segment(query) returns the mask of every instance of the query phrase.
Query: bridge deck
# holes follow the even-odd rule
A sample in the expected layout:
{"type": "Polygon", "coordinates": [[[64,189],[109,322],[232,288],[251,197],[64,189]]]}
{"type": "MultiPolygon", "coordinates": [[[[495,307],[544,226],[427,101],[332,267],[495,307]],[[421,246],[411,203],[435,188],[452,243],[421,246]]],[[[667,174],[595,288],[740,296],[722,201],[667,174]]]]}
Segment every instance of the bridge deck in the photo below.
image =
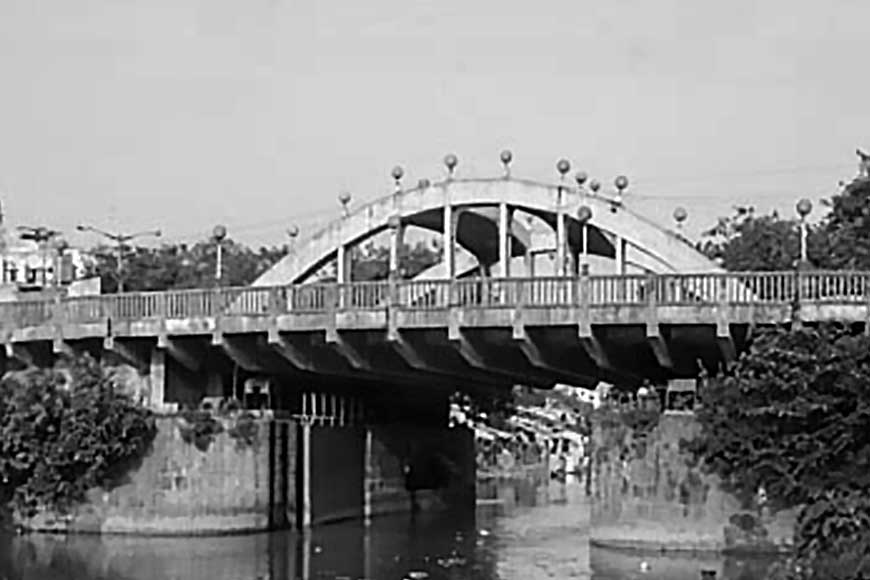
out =
{"type": "Polygon", "coordinates": [[[656,324],[692,325],[729,324],[776,324],[790,320],[797,306],[803,320],[839,319],[863,322],[870,316],[870,273],[854,272],[750,273],[478,279],[313,284],[259,288],[252,287],[134,293],[8,303],[0,304],[0,326],[7,342],[107,336],[154,336],[165,335],[344,329],[433,328],[454,325],[466,327],[656,324]]]}

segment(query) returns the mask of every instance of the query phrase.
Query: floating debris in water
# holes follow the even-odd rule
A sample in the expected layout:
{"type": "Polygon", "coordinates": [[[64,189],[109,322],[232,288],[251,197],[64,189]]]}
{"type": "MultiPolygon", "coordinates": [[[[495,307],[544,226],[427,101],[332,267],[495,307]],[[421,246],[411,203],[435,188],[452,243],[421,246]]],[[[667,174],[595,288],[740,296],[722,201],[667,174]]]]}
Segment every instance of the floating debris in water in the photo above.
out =
{"type": "Polygon", "coordinates": [[[650,571],[650,566],[648,562],[644,560],[640,564],[640,570],[645,573],[650,571]]]}
{"type": "Polygon", "coordinates": [[[428,578],[429,574],[424,571],[412,571],[407,573],[407,577],[411,580],[423,580],[428,578]]]}
{"type": "Polygon", "coordinates": [[[453,555],[447,558],[439,558],[436,563],[443,568],[447,568],[459,566],[463,566],[467,563],[467,559],[457,555],[453,555]]]}
{"type": "Polygon", "coordinates": [[[489,536],[490,534],[490,532],[489,531],[485,529],[481,529],[480,531],[479,529],[479,535],[485,537],[489,536]]]}

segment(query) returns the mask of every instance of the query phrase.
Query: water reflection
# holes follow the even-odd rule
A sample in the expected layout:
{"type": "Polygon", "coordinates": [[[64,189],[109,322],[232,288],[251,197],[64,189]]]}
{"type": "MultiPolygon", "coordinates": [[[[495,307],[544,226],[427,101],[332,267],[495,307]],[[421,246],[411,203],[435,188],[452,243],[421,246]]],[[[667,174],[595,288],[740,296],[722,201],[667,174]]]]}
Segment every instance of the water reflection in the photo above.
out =
{"type": "Polygon", "coordinates": [[[655,556],[588,548],[588,512],[582,487],[576,482],[559,483],[542,476],[519,481],[482,482],[479,492],[482,501],[476,512],[406,515],[377,518],[368,526],[355,522],[324,526],[305,536],[290,532],[227,537],[195,538],[54,537],[50,536],[0,537],[0,580],[125,580],[180,579],[200,580],[397,579],[409,577],[409,572],[425,572],[430,580],[501,580],[547,578],[635,579],[698,579],[703,568],[717,571],[716,577],[731,580],[759,580],[769,562],[715,558],[655,556]]]}

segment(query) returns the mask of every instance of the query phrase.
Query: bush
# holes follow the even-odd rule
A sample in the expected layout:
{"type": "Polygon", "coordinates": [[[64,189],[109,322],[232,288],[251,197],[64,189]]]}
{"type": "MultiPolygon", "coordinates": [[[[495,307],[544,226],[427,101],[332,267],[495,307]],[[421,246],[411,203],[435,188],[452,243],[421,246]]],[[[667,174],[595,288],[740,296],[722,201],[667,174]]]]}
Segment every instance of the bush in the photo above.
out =
{"type": "Polygon", "coordinates": [[[687,445],[726,485],[749,504],[762,488],[771,509],[801,507],[795,538],[796,558],[785,577],[810,579],[870,577],[870,567],[864,556],[870,546],[870,444],[870,399],[866,385],[870,384],[870,336],[854,333],[847,326],[831,323],[797,329],[773,328],[761,330],[738,361],[706,386],[702,407],[696,413],[702,429],[698,438],[687,445]]]}
{"type": "Polygon", "coordinates": [[[211,411],[203,409],[204,410],[186,410],[181,413],[181,417],[183,421],[179,428],[182,440],[189,444],[193,444],[198,450],[203,452],[207,451],[213,441],[223,430],[222,424],[214,418],[211,411]]]}
{"type": "Polygon", "coordinates": [[[66,358],[63,369],[37,369],[7,374],[0,382],[0,500],[21,517],[30,517],[43,507],[65,513],[76,503],[82,501],[90,488],[114,486],[128,465],[145,454],[156,433],[155,423],[149,411],[136,405],[127,395],[116,389],[102,367],[89,356],[66,358]]]}
{"type": "Polygon", "coordinates": [[[232,438],[236,440],[236,444],[239,449],[247,447],[255,447],[259,441],[259,429],[256,418],[251,414],[246,412],[242,414],[237,418],[234,426],[227,430],[227,434],[232,438]]]}

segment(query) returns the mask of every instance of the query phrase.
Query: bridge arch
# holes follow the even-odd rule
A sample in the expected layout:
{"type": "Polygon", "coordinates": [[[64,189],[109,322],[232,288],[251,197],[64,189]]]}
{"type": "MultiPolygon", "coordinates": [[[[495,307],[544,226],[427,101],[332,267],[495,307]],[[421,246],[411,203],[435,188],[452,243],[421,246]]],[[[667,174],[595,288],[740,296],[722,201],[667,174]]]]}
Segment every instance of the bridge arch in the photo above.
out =
{"type": "Polygon", "coordinates": [[[255,287],[306,282],[321,267],[340,256],[343,249],[352,247],[392,227],[413,225],[441,232],[448,238],[447,226],[451,228],[457,244],[466,247],[483,263],[491,263],[509,247],[507,256],[518,256],[530,248],[531,236],[516,220],[511,220],[511,244],[501,244],[499,233],[505,228],[500,208],[522,211],[541,219],[552,228],[556,240],[559,235],[558,216],[564,216],[564,227],[561,231],[567,254],[579,252],[582,245],[582,227],[577,218],[577,209],[584,204],[593,211],[588,224],[588,254],[613,258],[620,253],[623,264],[630,262],[642,270],[659,273],[698,272],[718,272],[720,268],[685,240],[608,196],[594,193],[585,188],[517,179],[492,178],[488,179],[453,179],[401,191],[372,201],[333,221],[312,235],[299,241],[293,251],[254,282],[255,287]],[[458,215],[467,215],[468,225],[464,227],[458,215]],[[489,233],[481,225],[488,221],[491,225],[489,233]],[[615,242],[624,247],[618,251],[614,246],[615,242]]]}

